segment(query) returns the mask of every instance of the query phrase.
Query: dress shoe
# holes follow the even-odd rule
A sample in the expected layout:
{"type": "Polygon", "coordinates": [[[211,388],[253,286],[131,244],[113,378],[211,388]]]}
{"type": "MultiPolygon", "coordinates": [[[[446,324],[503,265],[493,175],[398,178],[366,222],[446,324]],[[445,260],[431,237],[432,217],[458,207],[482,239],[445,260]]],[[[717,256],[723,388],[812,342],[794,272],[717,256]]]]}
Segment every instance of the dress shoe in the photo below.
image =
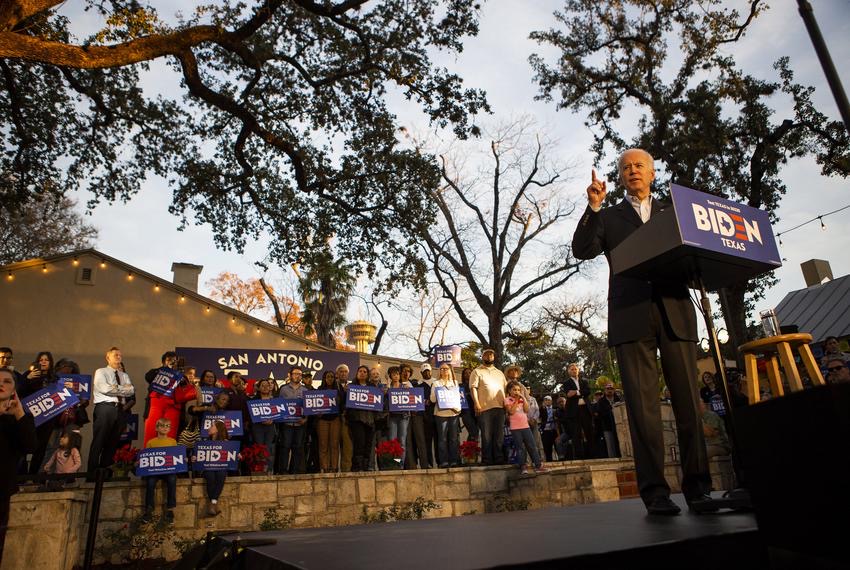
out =
{"type": "Polygon", "coordinates": [[[678,515],[681,511],[680,507],[673,502],[669,497],[657,497],[647,504],[646,509],[647,507],[648,514],[653,515],[673,516],[678,515]]]}
{"type": "Polygon", "coordinates": [[[690,511],[699,514],[714,512],[718,511],[720,507],[717,502],[715,502],[709,494],[703,494],[686,500],[690,511]]]}

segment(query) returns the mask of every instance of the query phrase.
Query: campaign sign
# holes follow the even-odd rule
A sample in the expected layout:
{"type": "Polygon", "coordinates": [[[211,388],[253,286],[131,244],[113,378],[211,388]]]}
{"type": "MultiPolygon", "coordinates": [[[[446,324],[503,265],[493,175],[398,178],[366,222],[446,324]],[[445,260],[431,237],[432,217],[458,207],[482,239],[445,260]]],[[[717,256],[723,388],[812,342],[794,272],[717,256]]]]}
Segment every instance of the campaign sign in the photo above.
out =
{"type": "Polygon", "coordinates": [[[283,398],[270,398],[264,399],[247,400],[248,407],[252,422],[258,423],[259,422],[269,421],[278,422],[282,421],[286,411],[286,407],[283,398]]]}
{"type": "Polygon", "coordinates": [[[203,386],[199,388],[201,400],[201,404],[206,405],[210,405],[214,403],[215,396],[219,393],[223,391],[223,388],[217,387],[213,387],[203,386]]]}
{"type": "Polygon", "coordinates": [[[389,402],[389,411],[394,412],[403,412],[407,411],[418,412],[424,411],[425,407],[424,394],[424,388],[389,388],[387,395],[389,402]]]}
{"type": "Polygon", "coordinates": [[[138,437],[139,415],[137,414],[129,414],[125,428],[118,440],[123,443],[129,443],[133,441],[138,437]]]}
{"type": "Polygon", "coordinates": [[[148,476],[174,474],[187,472],[187,463],[186,450],[185,446],[170,446],[168,447],[161,447],[147,448],[140,451],[137,457],[137,465],[135,471],[136,475],[141,477],[148,476]]]}
{"type": "Polygon", "coordinates": [[[284,423],[298,423],[303,417],[303,400],[299,398],[288,398],[286,399],[282,399],[284,410],[281,421],[284,423]]]}
{"type": "Polygon", "coordinates": [[[434,349],[434,364],[435,368],[439,368],[440,364],[447,363],[454,367],[459,367],[462,365],[461,354],[461,347],[458,345],[448,345],[446,346],[436,346],[434,349]]]}
{"type": "Polygon", "coordinates": [[[770,223],[769,214],[765,211],[681,186],[674,184],[671,187],[671,196],[677,215],[683,242],[700,248],[768,264],[781,267],[781,260],[770,223]]]}
{"type": "Polygon", "coordinates": [[[435,387],[436,393],[437,405],[440,410],[457,409],[461,409],[460,392],[457,387],[449,388],[441,386],[435,387]]]}
{"type": "Polygon", "coordinates": [[[338,393],[336,390],[318,390],[316,391],[306,391],[304,394],[304,407],[303,412],[305,416],[312,415],[331,414],[339,412],[338,393]]]}
{"type": "Polygon", "coordinates": [[[238,457],[240,449],[240,441],[221,441],[201,440],[196,443],[194,450],[195,454],[193,465],[195,470],[202,471],[234,471],[238,470],[238,457]]]}
{"type": "Polygon", "coordinates": [[[384,394],[381,388],[369,385],[365,386],[354,384],[348,384],[347,407],[357,409],[375,411],[383,411],[384,394]]]}
{"type": "Polygon", "coordinates": [[[87,400],[91,399],[91,387],[92,375],[77,374],[63,374],[58,377],[56,384],[62,387],[69,387],[80,399],[87,400]]]}
{"type": "Polygon", "coordinates": [[[182,372],[166,367],[161,367],[151,382],[150,386],[152,392],[156,392],[167,397],[171,396],[175,387],[183,377],[182,372]]]}
{"type": "Polygon", "coordinates": [[[53,384],[26,397],[21,400],[25,412],[33,416],[35,425],[39,426],[52,419],[58,416],[64,411],[79,402],[79,398],[71,389],[55,384],[53,384]]]}
{"type": "Polygon", "coordinates": [[[227,430],[229,437],[244,435],[244,430],[242,414],[240,411],[221,411],[223,412],[203,413],[200,429],[200,437],[208,437],[208,431],[210,426],[216,421],[223,421],[227,430]]]}

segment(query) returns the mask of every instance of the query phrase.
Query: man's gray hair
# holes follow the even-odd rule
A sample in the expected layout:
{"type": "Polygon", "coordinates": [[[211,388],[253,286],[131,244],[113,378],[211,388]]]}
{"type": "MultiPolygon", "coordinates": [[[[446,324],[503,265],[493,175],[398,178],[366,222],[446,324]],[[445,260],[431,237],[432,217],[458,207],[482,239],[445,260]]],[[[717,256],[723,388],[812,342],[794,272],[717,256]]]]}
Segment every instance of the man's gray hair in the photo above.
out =
{"type": "Polygon", "coordinates": [[[341,365],[337,366],[336,370],[338,373],[341,369],[342,370],[350,371],[349,367],[345,364],[339,364],[341,365]]]}
{"type": "Polygon", "coordinates": [[[620,169],[622,164],[623,156],[627,153],[631,151],[638,151],[644,154],[648,158],[649,162],[649,166],[654,170],[654,159],[650,153],[644,149],[636,147],[625,149],[621,154],[618,159],[618,169],[620,169]]]}

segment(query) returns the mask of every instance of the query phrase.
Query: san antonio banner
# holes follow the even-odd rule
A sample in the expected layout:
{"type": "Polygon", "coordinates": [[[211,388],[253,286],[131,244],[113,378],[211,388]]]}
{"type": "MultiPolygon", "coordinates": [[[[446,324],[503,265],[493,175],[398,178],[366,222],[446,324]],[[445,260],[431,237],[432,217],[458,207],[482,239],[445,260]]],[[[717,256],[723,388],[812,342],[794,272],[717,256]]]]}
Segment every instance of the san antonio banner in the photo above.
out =
{"type": "Polygon", "coordinates": [[[176,347],[176,351],[180,357],[184,358],[187,366],[193,366],[200,370],[213,370],[218,378],[223,378],[230,371],[237,371],[244,377],[253,379],[270,378],[281,380],[286,378],[291,368],[299,365],[303,370],[313,372],[313,379],[319,379],[325,370],[335,371],[340,364],[348,365],[352,378],[357,367],[360,363],[358,353],[345,351],[324,351],[316,350],[304,351],[273,349],[210,348],[188,347],[176,347]]]}

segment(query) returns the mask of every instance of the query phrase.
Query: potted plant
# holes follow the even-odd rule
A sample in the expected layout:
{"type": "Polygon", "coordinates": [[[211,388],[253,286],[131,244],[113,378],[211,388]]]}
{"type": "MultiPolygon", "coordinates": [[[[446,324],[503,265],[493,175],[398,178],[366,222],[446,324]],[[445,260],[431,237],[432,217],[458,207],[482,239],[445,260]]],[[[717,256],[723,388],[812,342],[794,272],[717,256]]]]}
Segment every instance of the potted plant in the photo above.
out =
{"type": "Polygon", "coordinates": [[[113,464],[111,468],[113,472],[113,479],[128,479],[130,471],[133,469],[139,452],[139,449],[128,444],[116,450],[113,456],[113,464]]]}
{"type": "Polygon", "coordinates": [[[474,440],[467,440],[460,444],[460,453],[463,464],[477,464],[480,451],[480,447],[478,442],[474,440]]]}
{"type": "Polygon", "coordinates": [[[402,467],[401,459],[404,452],[403,448],[398,439],[391,439],[393,440],[383,441],[376,446],[376,454],[378,466],[380,470],[400,470],[402,467]]]}
{"type": "Polygon", "coordinates": [[[264,473],[267,469],[267,465],[270,454],[267,446],[259,443],[255,443],[242,450],[241,455],[242,459],[248,468],[248,470],[251,474],[264,473]]]}

